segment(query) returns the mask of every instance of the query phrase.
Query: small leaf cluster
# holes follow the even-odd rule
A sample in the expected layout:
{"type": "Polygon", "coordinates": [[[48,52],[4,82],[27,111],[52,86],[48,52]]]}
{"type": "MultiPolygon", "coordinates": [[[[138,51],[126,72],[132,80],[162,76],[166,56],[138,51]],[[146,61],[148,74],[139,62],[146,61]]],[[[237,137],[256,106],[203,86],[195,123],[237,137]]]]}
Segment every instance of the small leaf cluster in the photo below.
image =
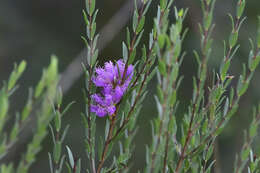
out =
{"type": "Polygon", "coordinates": [[[10,97],[12,97],[14,92],[19,88],[17,82],[26,68],[26,62],[22,61],[19,65],[15,65],[14,69],[11,74],[8,82],[4,82],[1,91],[0,98],[1,126],[0,130],[1,138],[0,151],[1,160],[2,162],[5,158],[21,140],[24,134],[24,127],[29,126],[33,127],[34,133],[32,139],[28,144],[25,153],[23,153],[16,169],[11,161],[8,165],[3,164],[0,166],[1,172],[5,173],[9,173],[16,172],[23,173],[28,172],[31,165],[36,159],[36,154],[40,151],[42,142],[47,133],[46,127],[48,126],[49,122],[52,117],[50,101],[54,101],[56,93],[56,89],[58,81],[58,61],[56,57],[52,55],[51,62],[49,67],[43,70],[42,78],[38,83],[35,89],[31,88],[30,87],[27,101],[24,107],[21,111],[17,112],[15,118],[13,125],[11,128],[10,132],[2,131],[6,123],[11,115],[9,115],[10,101],[10,97]],[[36,122],[36,126],[31,124],[36,122]]]}
{"type": "MultiPolygon", "coordinates": [[[[50,123],[49,125],[53,143],[53,151],[51,156],[51,153],[48,153],[49,159],[50,169],[51,173],[61,173],[63,168],[63,164],[65,159],[65,155],[62,155],[62,145],[69,129],[69,125],[65,125],[67,126],[63,129],[62,128],[62,119],[65,114],[74,102],[72,102],[65,107],[63,111],[61,111],[62,99],[62,92],[60,88],[57,93],[56,99],[57,101],[56,106],[53,106],[54,117],[53,119],[54,123],[53,127],[50,123]]],[[[71,170],[69,166],[68,165],[68,169],[71,170]]]]}

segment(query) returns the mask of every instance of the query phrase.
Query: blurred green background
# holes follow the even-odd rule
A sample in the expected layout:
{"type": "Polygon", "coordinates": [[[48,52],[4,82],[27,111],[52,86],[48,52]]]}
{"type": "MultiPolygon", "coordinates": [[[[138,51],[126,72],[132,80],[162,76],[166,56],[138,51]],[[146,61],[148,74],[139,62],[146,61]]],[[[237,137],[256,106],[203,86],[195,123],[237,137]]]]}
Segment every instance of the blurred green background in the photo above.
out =
{"type": "MultiPolygon", "coordinates": [[[[40,78],[43,67],[47,66],[49,62],[51,54],[56,54],[59,58],[60,72],[62,72],[84,47],[80,35],[84,35],[84,24],[82,16],[82,10],[84,7],[84,0],[0,0],[0,80],[6,80],[12,69],[14,62],[18,62],[24,59],[28,61],[28,67],[20,83],[20,88],[12,98],[11,115],[20,110],[24,104],[28,93],[27,87],[35,85],[40,78]]],[[[242,132],[248,125],[251,119],[251,107],[260,100],[260,93],[259,89],[260,79],[260,69],[258,68],[253,79],[248,92],[242,99],[240,103],[240,108],[238,112],[232,119],[218,139],[218,143],[219,155],[217,159],[222,172],[232,172],[232,168],[236,151],[240,150],[242,139],[242,132]]],[[[188,102],[191,97],[192,87],[191,89],[192,76],[196,74],[196,66],[194,57],[192,53],[193,48],[199,50],[199,37],[198,24],[201,20],[200,0],[175,0],[175,5],[179,8],[188,8],[189,12],[185,21],[185,26],[190,28],[184,44],[183,50],[188,51],[184,59],[181,72],[185,77],[178,96],[180,100],[181,104],[180,110],[177,115],[180,119],[186,110],[188,102]]],[[[88,165],[84,149],[84,131],[80,114],[84,109],[82,94],[82,90],[84,86],[84,79],[82,76],[73,86],[67,94],[66,92],[64,103],[68,103],[74,99],[76,102],[65,118],[63,124],[71,123],[71,126],[65,144],[70,146],[73,150],[77,157],[82,157],[84,166],[88,165]]],[[[150,132],[150,120],[156,116],[156,111],[153,96],[156,83],[156,78],[149,85],[149,94],[144,103],[143,108],[138,120],[139,132],[135,139],[136,151],[132,154],[135,159],[133,173],[139,168],[143,168],[145,161],[145,145],[149,143],[151,135],[150,132]]],[[[223,41],[227,36],[231,29],[230,21],[227,15],[229,13],[234,14],[236,1],[217,0],[214,18],[216,25],[213,35],[215,47],[209,64],[211,70],[217,69],[223,55],[223,41]]],[[[233,60],[232,71],[229,73],[235,76],[235,82],[242,68],[242,63],[247,61],[249,46],[248,37],[255,39],[257,22],[257,15],[260,15],[260,0],[249,0],[247,4],[245,11],[247,19],[241,29],[239,40],[241,48],[233,60]]],[[[127,0],[96,0],[99,11],[97,18],[97,26],[98,32],[127,0]]],[[[117,59],[121,57],[121,43],[125,38],[125,29],[123,29],[105,49],[100,53],[99,60],[102,62],[115,58],[117,59]]],[[[45,140],[43,145],[43,149],[37,157],[38,158],[31,170],[32,173],[45,173],[49,171],[47,152],[52,150],[52,142],[49,135],[45,140]]],[[[150,31],[156,11],[158,0],[154,0],[146,21],[145,31],[150,31]]],[[[103,135],[104,119],[97,119],[97,135],[103,135]]],[[[22,148],[16,148],[17,160],[22,152],[22,148]]],[[[144,38],[144,43],[147,43],[148,32],[144,38]]],[[[171,21],[174,21],[172,14],[171,21]]]]}

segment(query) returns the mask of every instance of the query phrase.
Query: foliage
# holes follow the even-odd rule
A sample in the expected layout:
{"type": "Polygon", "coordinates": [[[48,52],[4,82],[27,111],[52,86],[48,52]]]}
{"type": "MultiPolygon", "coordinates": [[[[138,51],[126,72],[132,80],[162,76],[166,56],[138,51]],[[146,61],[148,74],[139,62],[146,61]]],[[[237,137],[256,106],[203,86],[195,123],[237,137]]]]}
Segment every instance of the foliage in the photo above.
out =
{"type": "MultiPolygon", "coordinates": [[[[88,50],[82,66],[85,72],[85,86],[84,90],[85,112],[81,113],[85,131],[84,143],[87,160],[87,170],[82,170],[81,158],[76,158],[71,147],[66,146],[67,155],[63,154],[64,142],[69,126],[62,128],[62,118],[73,102],[62,110],[62,92],[57,89],[58,79],[57,58],[53,56],[49,67],[43,71],[42,77],[35,89],[29,89],[29,95],[27,103],[21,113],[17,113],[14,125],[10,131],[4,131],[10,106],[9,99],[18,88],[16,84],[27,64],[23,61],[15,67],[9,78],[8,82],[4,82],[0,94],[0,157],[4,158],[10,147],[22,137],[23,127],[36,121],[35,131],[26,151],[20,160],[18,166],[14,166],[13,163],[1,164],[1,173],[9,173],[14,172],[27,173],[41,147],[41,143],[47,133],[47,126],[49,125],[53,143],[53,151],[49,155],[49,160],[51,173],[60,173],[65,171],[73,173],[88,172],[94,173],[117,172],[131,172],[131,168],[135,161],[132,154],[135,150],[134,138],[138,131],[137,119],[144,99],[147,94],[147,84],[156,74],[157,82],[155,100],[157,108],[157,117],[151,121],[152,140],[150,144],[146,146],[146,164],[140,172],[155,173],[169,173],[192,172],[208,173],[213,171],[215,160],[214,156],[216,139],[239,108],[239,101],[246,92],[260,60],[260,17],[256,44],[250,39],[251,47],[248,58],[248,63],[243,65],[242,74],[230,74],[232,60],[236,55],[240,46],[238,42],[239,31],[245,19],[243,15],[246,4],[246,0],[238,0],[236,7],[236,15],[229,14],[231,25],[231,31],[227,39],[223,41],[223,58],[216,72],[210,72],[208,63],[214,46],[212,36],[214,29],[213,19],[216,0],[201,0],[202,22],[199,26],[200,36],[200,50],[193,50],[197,65],[197,73],[193,77],[192,95],[187,110],[183,113],[180,122],[177,117],[180,101],[179,92],[184,76],[179,75],[185,55],[183,48],[183,42],[188,31],[183,24],[189,9],[178,9],[173,6],[173,0],[160,0],[157,10],[157,15],[154,19],[153,28],[149,34],[149,42],[141,45],[143,37],[145,24],[147,20],[146,15],[153,0],[136,1],[132,21],[132,26],[126,29],[126,40],[122,42],[122,60],[106,63],[104,68],[99,68],[97,59],[99,54],[97,47],[99,36],[96,32],[96,18],[98,14],[95,0],[86,0],[86,8],[83,12],[86,28],[86,34],[82,38],[88,50]],[[96,116],[102,117],[106,123],[103,136],[97,136],[96,131],[96,116]],[[92,111],[95,106],[108,112],[92,111]],[[239,76],[236,87],[231,82],[239,76]],[[171,23],[170,16],[173,12],[175,21],[171,23]],[[38,115],[35,121],[33,114],[38,115]],[[63,169],[65,161],[67,168],[63,169]],[[53,125],[49,124],[53,118],[53,125]],[[118,97],[116,101],[111,99],[118,97]],[[109,113],[110,108],[114,109],[109,113]]],[[[259,172],[259,157],[255,155],[252,144],[257,135],[258,128],[260,121],[260,106],[253,109],[253,117],[249,128],[245,133],[245,139],[241,151],[236,157],[234,165],[234,172],[241,173],[245,170],[249,173],[259,172]]]]}

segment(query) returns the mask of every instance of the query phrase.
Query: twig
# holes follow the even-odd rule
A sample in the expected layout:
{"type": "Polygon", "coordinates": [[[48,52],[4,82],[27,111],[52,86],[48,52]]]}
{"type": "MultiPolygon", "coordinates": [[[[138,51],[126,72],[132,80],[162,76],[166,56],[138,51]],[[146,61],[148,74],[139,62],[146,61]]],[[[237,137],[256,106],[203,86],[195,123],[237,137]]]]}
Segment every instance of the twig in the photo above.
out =
{"type": "Polygon", "coordinates": [[[97,173],[100,173],[104,163],[105,159],[110,143],[113,136],[113,131],[116,124],[116,116],[113,116],[111,120],[110,127],[109,126],[109,131],[105,144],[102,154],[102,155],[97,168],[97,173]]]}

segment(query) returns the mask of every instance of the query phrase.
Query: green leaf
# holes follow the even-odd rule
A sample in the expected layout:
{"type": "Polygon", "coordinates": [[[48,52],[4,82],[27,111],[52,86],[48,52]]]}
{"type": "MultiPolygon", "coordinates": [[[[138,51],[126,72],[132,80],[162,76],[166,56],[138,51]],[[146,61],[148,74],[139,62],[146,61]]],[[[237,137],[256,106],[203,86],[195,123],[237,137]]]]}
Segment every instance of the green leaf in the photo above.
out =
{"type": "Polygon", "coordinates": [[[168,75],[167,74],[166,65],[160,58],[158,61],[158,69],[161,75],[162,74],[164,76],[168,75]]]}
{"type": "Polygon", "coordinates": [[[178,16],[181,17],[182,17],[184,13],[183,9],[182,9],[178,12],[178,16]]]}
{"type": "Polygon", "coordinates": [[[56,95],[56,101],[58,106],[60,107],[62,103],[63,96],[61,87],[59,87],[56,95]]]}
{"type": "Polygon", "coordinates": [[[73,169],[75,163],[74,162],[73,154],[72,153],[69,147],[67,145],[66,147],[68,154],[70,165],[73,169]]]}
{"type": "Polygon", "coordinates": [[[230,36],[229,39],[229,44],[230,48],[233,48],[237,42],[238,36],[238,31],[233,31],[230,36]]]}
{"type": "Polygon", "coordinates": [[[248,148],[246,149],[241,151],[241,157],[242,161],[248,160],[247,159],[248,157],[250,152],[250,148],[248,148]]]}
{"type": "Polygon", "coordinates": [[[91,37],[91,39],[93,39],[95,35],[96,31],[96,23],[92,23],[91,37]]]}
{"type": "Polygon", "coordinates": [[[138,45],[142,37],[144,30],[142,30],[138,36],[134,45],[133,49],[137,49],[136,48],[138,45]]]}
{"type": "Polygon", "coordinates": [[[173,106],[175,104],[176,100],[176,90],[174,90],[171,96],[170,101],[171,106],[173,106]]]}
{"type": "Polygon", "coordinates": [[[214,150],[214,149],[213,145],[211,145],[208,150],[207,154],[206,155],[206,160],[209,160],[211,157],[214,150]]]}
{"type": "Polygon", "coordinates": [[[181,49],[181,41],[179,40],[178,39],[174,49],[174,57],[176,58],[180,55],[181,49]]]}
{"type": "Polygon", "coordinates": [[[96,0],[91,0],[90,8],[89,13],[91,17],[95,9],[95,4],[96,0]]]}
{"type": "Polygon", "coordinates": [[[62,148],[61,141],[60,143],[59,141],[55,143],[54,146],[53,158],[55,163],[57,164],[59,162],[61,154],[61,146],[62,148]]]}
{"type": "MultiPolygon", "coordinates": [[[[87,26],[89,25],[89,21],[86,13],[84,9],[83,12],[83,16],[85,23],[86,27],[87,26]]],[[[82,36],[83,40],[85,40],[87,40],[83,37],[82,36]]],[[[84,42],[87,43],[86,41],[84,42]]]]}
{"type": "Polygon", "coordinates": [[[129,59],[128,64],[132,64],[134,62],[136,55],[136,49],[134,49],[131,53],[129,59]]]}
{"type": "Polygon", "coordinates": [[[251,124],[249,130],[249,134],[251,139],[252,138],[256,136],[258,127],[258,124],[251,124]]]}
{"type": "Polygon", "coordinates": [[[207,31],[211,25],[212,21],[212,13],[211,12],[207,14],[209,15],[204,16],[204,27],[207,31]]]}
{"type": "Polygon", "coordinates": [[[52,158],[50,153],[48,153],[49,163],[51,173],[53,173],[53,169],[52,158]]]}
{"type": "Polygon", "coordinates": [[[122,44],[122,48],[123,58],[125,62],[127,62],[128,56],[128,51],[127,47],[123,41],[122,44]]]}
{"type": "Polygon", "coordinates": [[[10,134],[10,139],[11,141],[15,141],[17,137],[19,130],[19,114],[17,114],[14,126],[12,129],[12,130],[10,134]]]}
{"type": "Polygon", "coordinates": [[[167,0],[160,0],[160,5],[161,11],[164,11],[167,5],[167,0]]]}
{"type": "Polygon", "coordinates": [[[161,103],[163,100],[163,92],[160,86],[161,85],[157,85],[157,94],[160,101],[161,103]]]}
{"type": "Polygon", "coordinates": [[[62,137],[61,137],[60,141],[63,142],[66,136],[70,126],[68,124],[63,131],[62,137]]]}
{"type": "Polygon", "coordinates": [[[24,60],[19,64],[18,69],[18,75],[20,76],[24,71],[27,65],[27,64],[24,60]]]}
{"type": "Polygon", "coordinates": [[[126,35],[127,39],[126,37],[127,45],[129,48],[130,46],[130,32],[128,27],[127,27],[126,31],[126,35]]]}
{"type": "Polygon", "coordinates": [[[256,56],[255,60],[254,58],[251,66],[251,69],[249,70],[254,71],[256,69],[259,64],[260,60],[260,51],[256,56]]]}
{"type": "Polygon", "coordinates": [[[155,99],[157,107],[158,114],[160,118],[163,116],[163,109],[161,104],[157,96],[155,96],[155,99]]]}
{"type": "Polygon", "coordinates": [[[92,57],[91,58],[91,66],[93,67],[96,63],[96,61],[98,57],[99,50],[97,49],[96,49],[92,57]]]}
{"type": "Polygon", "coordinates": [[[247,91],[249,84],[246,80],[246,82],[243,82],[242,86],[238,91],[238,96],[241,96],[247,91]]]}
{"type": "Polygon", "coordinates": [[[54,81],[57,80],[58,70],[58,58],[54,55],[51,56],[51,61],[49,66],[46,72],[46,85],[49,86],[49,85],[53,84],[54,81]]]}
{"type": "Polygon", "coordinates": [[[42,94],[43,90],[45,87],[46,86],[45,81],[46,72],[44,69],[41,80],[39,82],[36,87],[35,91],[34,96],[36,99],[42,94]]]}
{"type": "Polygon", "coordinates": [[[77,102],[73,101],[69,103],[65,108],[61,114],[61,116],[62,116],[67,113],[67,112],[71,107],[74,103],[75,103],[77,102]]]}
{"type": "Polygon", "coordinates": [[[15,85],[17,81],[20,77],[24,71],[26,67],[26,62],[24,61],[22,61],[17,68],[15,64],[15,67],[12,73],[11,74],[11,75],[8,82],[8,91],[10,91],[15,85]]]}
{"type": "Polygon", "coordinates": [[[68,173],[72,173],[72,171],[68,163],[66,161],[66,165],[68,172],[68,173]]]}
{"type": "Polygon", "coordinates": [[[238,20],[242,15],[245,7],[245,0],[239,0],[237,4],[237,16],[238,20]]]}
{"type": "Polygon", "coordinates": [[[54,118],[55,127],[57,132],[59,132],[61,128],[61,114],[57,111],[54,118]]]}
{"type": "Polygon", "coordinates": [[[160,49],[162,49],[164,47],[165,41],[165,35],[164,34],[160,34],[158,37],[158,44],[160,49]]]}
{"type": "Polygon", "coordinates": [[[177,126],[176,122],[175,115],[171,115],[172,117],[171,116],[170,120],[169,124],[170,122],[169,127],[169,128],[172,134],[176,134],[177,130],[177,126]]]}
{"type": "Polygon", "coordinates": [[[137,27],[136,31],[137,35],[143,28],[145,23],[145,16],[142,16],[137,27]]]}
{"type": "Polygon", "coordinates": [[[133,17],[133,22],[132,27],[133,25],[133,31],[136,32],[136,29],[138,21],[138,14],[136,10],[135,11],[133,17]]]}
{"type": "Polygon", "coordinates": [[[231,60],[229,58],[228,60],[223,62],[220,69],[221,79],[223,81],[224,81],[227,75],[227,73],[229,69],[231,60]]]}
{"type": "Polygon", "coordinates": [[[3,92],[1,93],[0,94],[0,119],[2,122],[5,117],[8,111],[9,106],[8,99],[7,95],[3,92]]]}

